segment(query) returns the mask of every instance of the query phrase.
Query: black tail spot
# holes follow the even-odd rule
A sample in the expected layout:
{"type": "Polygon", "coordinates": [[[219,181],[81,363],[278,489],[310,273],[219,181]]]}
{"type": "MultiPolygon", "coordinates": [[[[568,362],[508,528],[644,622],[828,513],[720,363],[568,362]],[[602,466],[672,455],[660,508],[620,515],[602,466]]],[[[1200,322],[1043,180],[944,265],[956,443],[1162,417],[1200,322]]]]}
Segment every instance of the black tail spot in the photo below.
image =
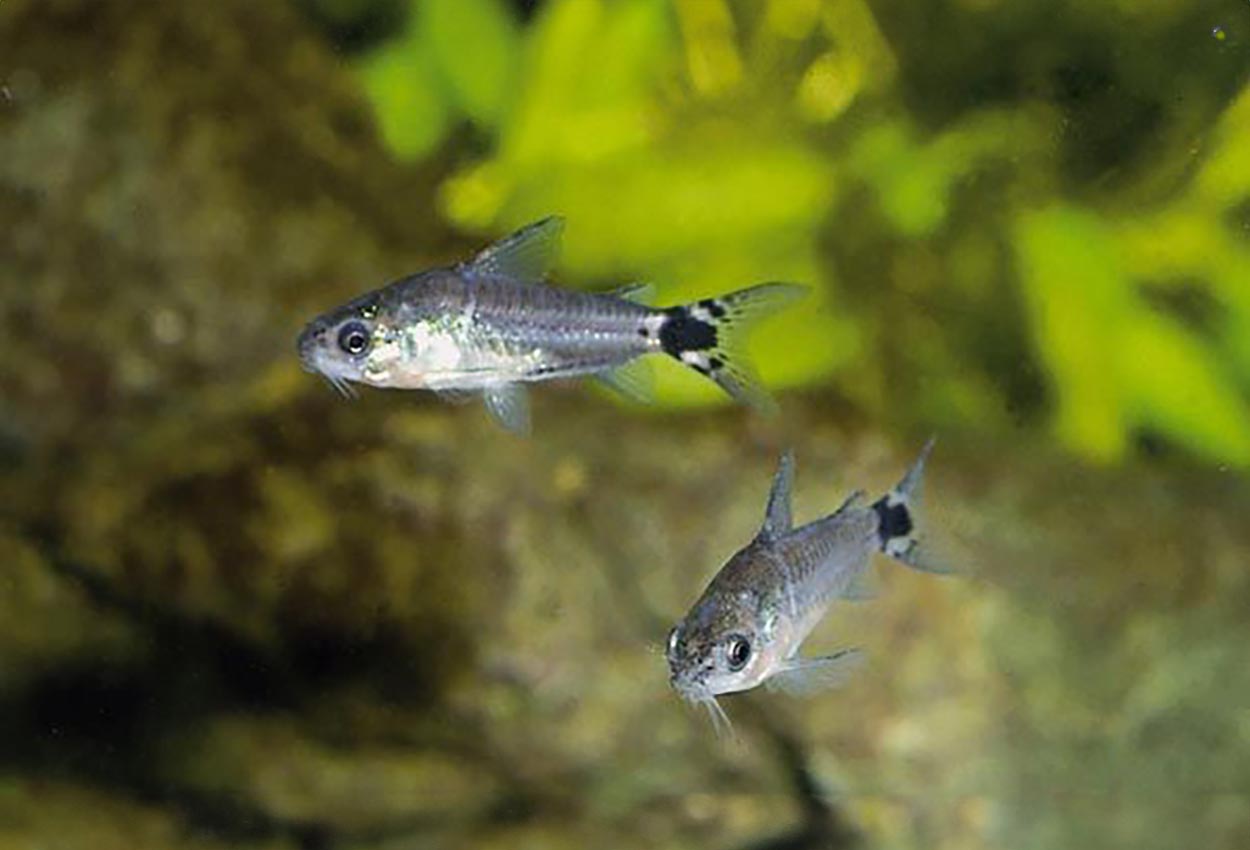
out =
{"type": "Polygon", "coordinates": [[[883,544],[890,540],[905,537],[911,533],[914,527],[910,513],[906,504],[901,502],[892,505],[888,504],[888,497],[879,500],[872,506],[878,517],[879,528],[878,533],[883,544]]]}
{"type": "Polygon", "coordinates": [[[659,334],[661,345],[664,351],[675,357],[679,357],[682,352],[707,350],[716,347],[718,341],[717,330],[715,325],[692,316],[686,308],[681,307],[668,310],[666,320],[660,327],[659,334]]]}

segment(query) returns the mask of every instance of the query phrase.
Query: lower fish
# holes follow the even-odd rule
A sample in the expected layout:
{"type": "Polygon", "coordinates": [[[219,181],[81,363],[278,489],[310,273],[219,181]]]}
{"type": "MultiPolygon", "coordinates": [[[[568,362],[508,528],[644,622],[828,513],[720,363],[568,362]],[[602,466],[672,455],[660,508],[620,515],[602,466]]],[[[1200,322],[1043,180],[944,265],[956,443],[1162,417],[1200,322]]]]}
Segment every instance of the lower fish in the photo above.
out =
{"type": "Polygon", "coordinates": [[[763,525],[752,541],[722,566],[688,614],[670,631],[666,651],[672,686],[685,700],[705,706],[719,732],[730,727],[716,696],[748,690],[763,684],[798,694],[841,683],[863,657],[853,648],[817,658],[798,655],[801,645],[835,599],[857,600],[871,597],[870,571],[872,554],[880,552],[916,570],[939,573],[949,571],[932,560],[918,533],[917,510],[924,465],[932,447],[930,439],[912,467],[892,490],[868,505],[863,491],[854,492],[835,513],[793,529],[790,504],[795,461],[791,453],[783,455],[770,492],[763,525]]]}
{"type": "Polygon", "coordinates": [[[531,427],[526,383],[578,376],[594,376],[630,398],[645,400],[651,396],[649,372],[641,358],[651,353],[664,353],[714,381],[736,399],[766,411],[774,405],[744,352],[745,333],[756,321],[801,297],[807,290],[789,283],[765,283],[721,296],[666,308],[649,307],[650,286],[635,284],[607,293],[576,292],[544,283],[557,251],[563,221],[551,216],[491,245],[467,262],[415,274],[357,298],[311,321],[297,339],[303,368],[320,374],[346,395],[352,383],[391,388],[431,390],[453,401],[480,395],[495,418],[511,431],[525,433],[531,427]]]}

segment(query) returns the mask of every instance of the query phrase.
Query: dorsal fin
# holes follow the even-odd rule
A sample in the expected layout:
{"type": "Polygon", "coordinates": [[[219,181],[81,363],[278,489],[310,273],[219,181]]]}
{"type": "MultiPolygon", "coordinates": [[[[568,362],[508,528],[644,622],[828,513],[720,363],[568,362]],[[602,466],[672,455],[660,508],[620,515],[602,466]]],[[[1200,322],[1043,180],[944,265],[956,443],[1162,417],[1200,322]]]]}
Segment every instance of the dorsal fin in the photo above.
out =
{"type": "Polygon", "coordinates": [[[790,531],[792,527],[791,504],[791,493],[794,471],[793,451],[787,450],[782,456],[771,488],[764,522],[760,532],[761,537],[767,539],[775,539],[790,531]]]}
{"type": "Polygon", "coordinates": [[[862,489],[854,491],[848,495],[844,501],[834,513],[834,515],[860,507],[866,497],[866,492],[862,489]]]}
{"type": "Polygon", "coordinates": [[[655,288],[653,284],[646,282],[635,282],[621,286],[606,293],[611,296],[650,307],[655,295],[655,288]]]}
{"type": "Polygon", "coordinates": [[[472,259],[463,265],[465,269],[486,276],[511,278],[526,281],[541,281],[546,277],[558,254],[564,221],[561,217],[552,216],[531,224],[492,244],[481,251],[472,259]]]}

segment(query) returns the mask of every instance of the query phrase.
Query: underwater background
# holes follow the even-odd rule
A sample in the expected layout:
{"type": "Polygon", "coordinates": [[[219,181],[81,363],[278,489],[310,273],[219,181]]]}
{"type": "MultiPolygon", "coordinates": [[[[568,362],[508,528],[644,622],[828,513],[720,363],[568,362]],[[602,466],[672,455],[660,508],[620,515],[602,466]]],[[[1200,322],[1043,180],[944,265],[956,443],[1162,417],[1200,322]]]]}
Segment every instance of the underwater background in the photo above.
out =
{"type": "Polygon", "coordinates": [[[550,0],[2,1],[0,21],[0,848],[398,850],[410,848],[1242,848],[1250,837],[1250,3],[1110,0],[550,0]],[[761,419],[679,365],[657,361],[658,402],[631,405],[582,382],[534,387],[534,436],[523,441],[497,428],[479,405],[450,406],[422,393],[366,390],[349,403],[299,367],[294,336],[318,312],[415,270],[457,261],[514,228],[553,213],[568,218],[558,283],[598,290],[647,279],[668,305],[772,279],[804,283],[813,295],[762,327],[751,348],[783,411],[761,419]],[[844,688],[800,699],[759,691],[724,699],[739,740],[725,741],[668,687],[663,640],[721,564],[757,530],[778,454],[794,446],[798,521],[831,512],[853,488],[886,489],[932,433],[939,437],[925,484],[930,521],[963,574],[937,580],[882,561],[876,601],[834,606],[808,648],[865,647],[870,661],[844,688]]]}

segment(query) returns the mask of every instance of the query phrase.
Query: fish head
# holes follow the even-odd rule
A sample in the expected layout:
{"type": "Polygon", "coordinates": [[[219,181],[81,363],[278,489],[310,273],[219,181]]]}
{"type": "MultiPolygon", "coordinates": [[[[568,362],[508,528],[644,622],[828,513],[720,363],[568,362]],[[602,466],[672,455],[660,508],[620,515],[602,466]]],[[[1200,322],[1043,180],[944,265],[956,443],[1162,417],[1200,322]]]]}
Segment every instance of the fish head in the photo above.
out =
{"type": "Polygon", "coordinates": [[[767,628],[761,628],[750,601],[745,599],[725,600],[705,596],[691,613],[670,632],[666,649],[671,684],[682,697],[693,702],[704,702],[719,695],[753,689],[767,678],[777,660],[773,656],[767,628]]]}
{"type": "Polygon", "coordinates": [[[787,651],[785,619],[778,605],[772,561],[763,543],[754,542],[737,553],[723,566],[687,615],[670,633],[666,652],[672,685],[687,701],[704,702],[721,694],[748,690],[764,682],[783,660],[782,655],[787,651]]]}
{"type": "Polygon", "coordinates": [[[673,629],[669,637],[667,652],[671,684],[685,699],[697,702],[723,694],[747,690],[757,686],[766,678],[769,668],[757,633],[746,624],[719,632],[691,628],[684,622],[673,629]]]}
{"type": "Polygon", "coordinates": [[[387,343],[391,337],[383,303],[374,293],[321,315],[308,324],[298,337],[297,347],[302,366],[307,371],[321,375],[342,392],[347,393],[349,383],[363,383],[380,386],[386,383],[378,378],[387,375],[392,361],[396,356],[396,346],[387,343]]]}

